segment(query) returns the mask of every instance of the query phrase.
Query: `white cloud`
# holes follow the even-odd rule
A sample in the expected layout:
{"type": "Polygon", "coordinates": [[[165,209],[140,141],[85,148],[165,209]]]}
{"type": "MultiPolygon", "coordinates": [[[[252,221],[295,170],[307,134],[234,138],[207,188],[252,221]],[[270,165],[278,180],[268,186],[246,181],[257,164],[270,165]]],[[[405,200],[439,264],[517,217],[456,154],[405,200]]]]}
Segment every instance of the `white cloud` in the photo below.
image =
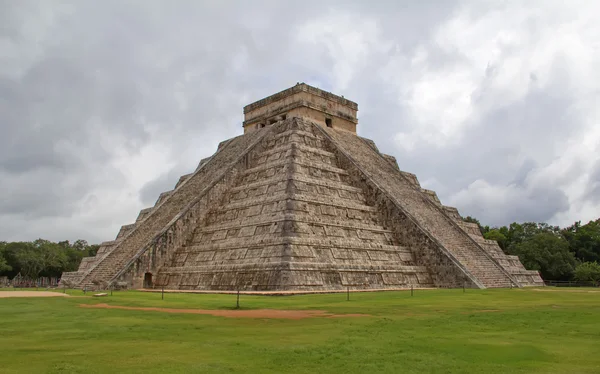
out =
{"type": "Polygon", "coordinates": [[[382,36],[380,27],[375,19],[362,15],[336,11],[330,11],[324,16],[309,20],[299,25],[297,31],[297,40],[301,43],[310,45],[326,52],[332,64],[330,69],[333,86],[340,90],[346,90],[360,69],[372,59],[375,54],[387,53],[392,44],[382,36]]]}

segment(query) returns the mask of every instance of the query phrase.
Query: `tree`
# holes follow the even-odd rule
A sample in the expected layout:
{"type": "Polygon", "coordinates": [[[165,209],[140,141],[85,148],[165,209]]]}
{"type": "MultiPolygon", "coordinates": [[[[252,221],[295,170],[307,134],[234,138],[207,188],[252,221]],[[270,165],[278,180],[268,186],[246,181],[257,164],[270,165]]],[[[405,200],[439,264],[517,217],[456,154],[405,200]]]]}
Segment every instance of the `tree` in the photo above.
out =
{"type": "Polygon", "coordinates": [[[513,222],[508,228],[506,235],[509,247],[513,244],[517,244],[527,240],[540,233],[560,234],[560,228],[557,226],[551,226],[545,223],[541,223],[529,222],[521,223],[513,222]]]}
{"type": "Polygon", "coordinates": [[[40,257],[37,254],[34,247],[29,245],[25,246],[18,251],[15,256],[18,263],[21,275],[30,277],[35,279],[43,269],[43,264],[40,257]]]}
{"type": "Polygon", "coordinates": [[[97,244],[92,244],[94,245],[89,245],[87,248],[87,253],[85,257],[92,257],[96,255],[98,250],[100,246],[97,244]]]}
{"type": "Polygon", "coordinates": [[[590,281],[596,283],[600,282],[600,265],[596,262],[585,262],[578,265],[575,269],[574,275],[574,279],[580,281],[590,281]]]}
{"type": "Polygon", "coordinates": [[[79,239],[73,243],[71,247],[76,250],[81,251],[86,251],[89,246],[88,242],[85,240],[79,239]]]}
{"type": "Polygon", "coordinates": [[[539,270],[543,278],[554,280],[569,280],[572,276],[577,262],[573,254],[569,250],[569,244],[562,235],[549,232],[540,232],[516,244],[512,244],[510,248],[512,253],[517,255],[523,264],[528,269],[539,270]]]}
{"type": "Polygon", "coordinates": [[[6,243],[4,242],[0,242],[0,275],[11,270],[12,268],[8,263],[5,257],[4,256],[4,249],[6,245],[6,243]]]}
{"type": "Polygon", "coordinates": [[[55,243],[43,239],[39,239],[32,242],[19,243],[20,245],[15,248],[14,256],[19,269],[22,275],[35,279],[41,275],[46,276],[59,276],[63,271],[67,262],[67,258],[61,246],[55,243]]]}
{"type": "Polygon", "coordinates": [[[57,244],[47,240],[39,239],[33,242],[37,255],[40,259],[42,266],[41,275],[46,276],[59,276],[65,269],[67,262],[67,257],[65,251],[57,244]]]}
{"type": "Polygon", "coordinates": [[[570,249],[581,262],[600,262],[600,218],[595,221],[591,221],[585,225],[581,225],[580,221],[573,224],[573,225],[562,230],[562,233],[569,243],[570,249]]]}
{"type": "Polygon", "coordinates": [[[99,245],[90,245],[86,240],[78,240],[71,244],[69,241],[61,241],[57,243],[41,239],[30,242],[0,242],[0,274],[5,275],[11,278],[20,273],[35,279],[40,276],[57,277],[66,271],[73,271],[77,270],[83,257],[94,256],[99,248],[99,245]]]}
{"type": "Polygon", "coordinates": [[[18,257],[20,252],[26,250],[31,246],[31,242],[9,242],[4,245],[3,252],[3,256],[7,263],[12,269],[4,272],[10,279],[21,272],[21,264],[18,257]]]}
{"type": "Polygon", "coordinates": [[[483,235],[485,239],[493,240],[497,241],[500,247],[503,251],[505,251],[508,243],[507,237],[498,229],[496,228],[492,228],[494,229],[491,229],[485,233],[483,235]]]}

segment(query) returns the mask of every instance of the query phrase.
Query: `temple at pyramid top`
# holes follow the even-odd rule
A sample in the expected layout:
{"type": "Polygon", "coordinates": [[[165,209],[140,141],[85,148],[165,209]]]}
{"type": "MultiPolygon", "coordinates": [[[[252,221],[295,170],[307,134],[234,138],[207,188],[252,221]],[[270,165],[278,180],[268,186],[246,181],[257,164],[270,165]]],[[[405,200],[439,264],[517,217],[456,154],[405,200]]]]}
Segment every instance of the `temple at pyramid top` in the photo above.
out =
{"type": "Polygon", "coordinates": [[[250,104],[244,107],[244,134],[276,123],[287,118],[297,117],[309,119],[321,126],[349,131],[356,134],[356,127],[358,123],[357,115],[358,107],[356,103],[345,98],[303,83],[299,83],[294,86],[250,104]]]}

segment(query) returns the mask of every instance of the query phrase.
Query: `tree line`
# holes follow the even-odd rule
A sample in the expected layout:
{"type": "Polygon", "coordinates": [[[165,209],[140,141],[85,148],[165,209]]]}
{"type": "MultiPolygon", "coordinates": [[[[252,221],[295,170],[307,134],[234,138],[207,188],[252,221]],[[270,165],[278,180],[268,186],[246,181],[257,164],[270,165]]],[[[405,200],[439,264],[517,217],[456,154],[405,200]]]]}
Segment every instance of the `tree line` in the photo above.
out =
{"type": "Polygon", "coordinates": [[[42,239],[29,242],[0,242],[0,276],[7,276],[12,279],[18,274],[34,279],[41,277],[60,277],[63,272],[76,271],[83,257],[94,256],[98,249],[99,245],[90,245],[86,240],[78,240],[72,243],[66,241],[54,242],[42,239]]]}
{"type": "MultiPolygon", "coordinates": [[[[519,223],[515,222],[507,226],[496,227],[484,226],[474,217],[464,217],[465,221],[478,224],[482,234],[487,239],[496,240],[505,254],[516,255],[527,269],[539,271],[545,280],[572,280],[600,282],[600,218],[583,225],[579,221],[566,228],[531,222],[519,223]]],[[[84,240],[55,242],[40,239],[30,242],[0,242],[0,275],[12,278],[18,274],[35,279],[39,277],[59,277],[64,272],[77,270],[82,258],[95,255],[99,246],[89,244],[84,240]]]]}
{"type": "Polygon", "coordinates": [[[584,225],[579,221],[570,226],[563,228],[542,223],[527,222],[523,223],[513,223],[508,226],[494,227],[484,226],[475,218],[466,216],[465,221],[477,223],[483,236],[487,239],[495,240],[506,254],[518,256],[520,260],[527,269],[540,271],[542,278],[546,280],[570,280],[600,282],[600,219],[591,221],[584,225]]]}

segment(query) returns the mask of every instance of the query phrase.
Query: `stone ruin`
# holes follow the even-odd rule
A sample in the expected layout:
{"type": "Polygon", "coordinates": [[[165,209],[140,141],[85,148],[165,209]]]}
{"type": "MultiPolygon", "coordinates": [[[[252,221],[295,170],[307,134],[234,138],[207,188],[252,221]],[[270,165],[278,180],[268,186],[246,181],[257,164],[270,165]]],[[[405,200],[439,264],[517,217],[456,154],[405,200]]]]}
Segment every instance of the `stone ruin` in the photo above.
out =
{"type": "Polygon", "coordinates": [[[504,254],[495,241],[483,239],[477,224],[464,222],[456,208],[444,206],[434,192],[421,187],[415,175],[401,170],[394,157],[380,153],[373,141],[356,136],[358,104],[344,98],[304,84],[298,85],[244,107],[244,135],[222,142],[214,155],[201,161],[194,172],[181,177],[173,190],[162,193],[154,206],[141,211],[134,223],[122,226],[115,240],[103,243],[95,257],[84,258],[78,271],[63,274],[63,282],[88,290],[115,287],[190,290],[322,291],[347,289],[395,289],[415,287],[514,287],[544,285],[538,272],[525,269],[517,257],[504,254]]]}

